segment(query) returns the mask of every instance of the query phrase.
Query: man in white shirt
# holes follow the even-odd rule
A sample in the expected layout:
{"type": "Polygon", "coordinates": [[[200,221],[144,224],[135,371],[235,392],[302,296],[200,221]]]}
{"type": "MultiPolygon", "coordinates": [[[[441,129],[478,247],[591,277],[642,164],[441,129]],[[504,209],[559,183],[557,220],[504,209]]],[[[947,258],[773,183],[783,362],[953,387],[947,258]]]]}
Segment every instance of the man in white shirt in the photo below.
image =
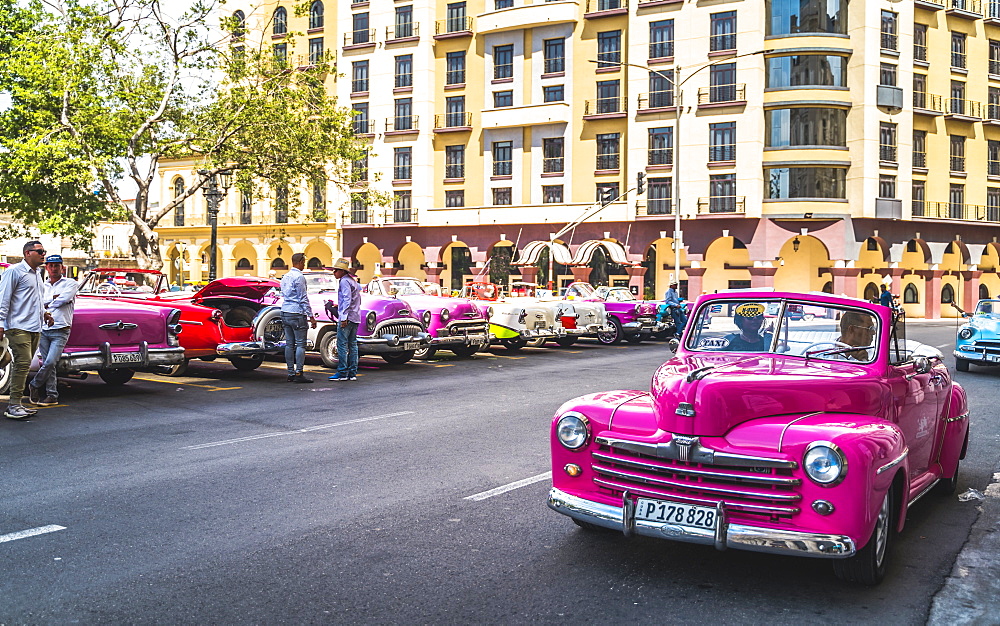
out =
{"type": "Polygon", "coordinates": [[[57,377],[56,369],[63,350],[70,335],[76,295],[80,285],[77,281],[64,276],[64,267],[61,255],[48,255],[45,267],[49,279],[44,282],[43,303],[46,328],[42,328],[38,349],[42,359],[41,365],[34,378],[29,384],[29,401],[36,406],[51,406],[58,403],[57,377]]]}
{"type": "Polygon", "coordinates": [[[44,263],[46,251],[40,241],[29,241],[23,245],[24,261],[10,267],[0,275],[0,339],[7,338],[13,358],[13,369],[8,406],[4,414],[8,419],[25,420],[38,411],[24,407],[21,400],[31,361],[37,349],[43,321],[42,304],[42,277],[37,269],[44,263]]]}

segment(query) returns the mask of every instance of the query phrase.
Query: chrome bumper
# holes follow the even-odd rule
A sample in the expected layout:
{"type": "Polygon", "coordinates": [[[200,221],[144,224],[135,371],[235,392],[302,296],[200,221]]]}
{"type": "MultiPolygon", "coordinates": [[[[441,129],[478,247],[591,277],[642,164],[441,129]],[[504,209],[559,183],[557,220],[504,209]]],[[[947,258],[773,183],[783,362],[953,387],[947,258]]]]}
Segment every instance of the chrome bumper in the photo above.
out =
{"type": "Polygon", "coordinates": [[[452,345],[487,345],[490,341],[490,337],[488,333],[479,333],[473,334],[471,333],[467,335],[454,335],[431,338],[430,345],[434,347],[444,347],[452,345]]]}
{"type": "Polygon", "coordinates": [[[548,506],[555,511],[581,521],[606,528],[620,531],[627,535],[633,534],[657,538],[709,545],[713,545],[720,550],[730,548],[760,552],[822,558],[846,558],[855,554],[856,548],[853,540],[849,536],[798,532],[773,529],[730,523],[721,504],[717,509],[718,524],[716,531],[634,519],[634,502],[629,506],[620,507],[602,504],[571,495],[553,487],[548,496],[548,506]]]}
{"type": "Polygon", "coordinates": [[[110,344],[105,342],[95,351],[90,351],[70,353],[63,353],[57,365],[57,373],[62,374],[68,374],[89,371],[109,369],[144,369],[164,365],[175,365],[184,362],[184,349],[180,347],[156,348],[149,348],[147,342],[141,342],[138,351],[130,350],[112,351],[110,344]],[[139,359],[132,362],[112,362],[112,354],[120,354],[139,355],[139,359]]]}
{"type": "Polygon", "coordinates": [[[565,334],[564,329],[541,328],[543,329],[523,329],[519,331],[519,335],[523,338],[527,339],[548,338],[556,337],[565,334]]]}
{"type": "Polygon", "coordinates": [[[285,341],[271,342],[263,341],[232,342],[218,345],[216,350],[217,354],[224,357],[239,356],[245,356],[265,354],[276,354],[284,350],[285,345],[285,341]]]}
{"type": "Polygon", "coordinates": [[[983,352],[966,352],[957,350],[953,350],[953,355],[955,358],[959,358],[972,363],[983,365],[1000,365],[1000,362],[988,360],[983,352]]]}
{"type": "Polygon", "coordinates": [[[410,336],[403,336],[388,334],[381,335],[380,337],[364,337],[360,336],[357,338],[359,354],[374,354],[393,353],[405,351],[405,345],[415,343],[419,344],[414,349],[422,349],[431,345],[432,338],[428,333],[423,332],[410,336]]]}
{"type": "Polygon", "coordinates": [[[592,336],[602,332],[609,332],[612,330],[612,326],[602,326],[597,324],[593,324],[585,327],[579,327],[575,329],[562,329],[564,335],[571,336],[592,336]]]}
{"type": "Polygon", "coordinates": [[[636,321],[634,322],[629,322],[622,325],[623,328],[626,333],[631,334],[639,332],[656,332],[658,325],[655,321],[636,321]]]}

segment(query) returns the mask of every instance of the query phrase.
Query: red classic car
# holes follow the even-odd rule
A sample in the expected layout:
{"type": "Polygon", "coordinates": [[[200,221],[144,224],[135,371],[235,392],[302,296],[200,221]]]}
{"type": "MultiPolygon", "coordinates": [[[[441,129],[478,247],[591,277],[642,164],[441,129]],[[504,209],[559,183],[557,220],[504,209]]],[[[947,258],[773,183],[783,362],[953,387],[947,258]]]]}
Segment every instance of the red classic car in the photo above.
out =
{"type": "Polygon", "coordinates": [[[234,277],[215,280],[194,293],[167,291],[165,277],[157,271],[113,268],[101,268],[88,273],[82,282],[80,294],[87,297],[111,299],[177,309],[181,312],[179,322],[184,329],[179,339],[184,350],[184,362],[173,368],[170,373],[180,376],[186,369],[191,358],[212,361],[220,357],[228,359],[237,369],[248,371],[258,368],[266,354],[275,354],[283,350],[282,343],[266,340],[255,340],[253,336],[254,319],[261,309],[277,301],[277,297],[270,294],[280,286],[277,280],[252,277],[234,277]]]}

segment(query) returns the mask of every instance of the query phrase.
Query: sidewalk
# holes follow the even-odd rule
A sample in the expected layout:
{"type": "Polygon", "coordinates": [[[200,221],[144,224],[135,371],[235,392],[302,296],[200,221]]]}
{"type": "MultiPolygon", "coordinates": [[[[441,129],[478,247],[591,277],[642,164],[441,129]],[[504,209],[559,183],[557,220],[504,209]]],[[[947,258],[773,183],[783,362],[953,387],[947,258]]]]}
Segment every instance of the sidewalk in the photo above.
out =
{"type": "Polygon", "coordinates": [[[979,504],[980,514],[973,525],[967,542],[957,557],[953,570],[942,588],[934,597],[928,620],[928,625],[939,626],[1000,624],[1000,530],[1000,472],[996,472],[985,492],[986,499],[979,504]]]}

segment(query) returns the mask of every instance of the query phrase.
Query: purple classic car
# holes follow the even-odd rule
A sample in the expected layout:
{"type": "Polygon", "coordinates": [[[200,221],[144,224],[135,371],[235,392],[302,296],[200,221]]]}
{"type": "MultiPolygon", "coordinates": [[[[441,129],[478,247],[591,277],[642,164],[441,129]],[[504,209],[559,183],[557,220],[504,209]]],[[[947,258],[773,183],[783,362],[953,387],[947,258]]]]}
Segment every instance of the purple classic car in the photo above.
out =
{"type": "MultiPolygon", "coordinates": [[[[359,355],[374,354],[391,364],[402,364],[411,360],[416,352],[429,347],[431,339],[422,322],[407,303],[397,298],[372,295],[361,293],[361,321],[358,331],[359,355]]],[[[336,313],[338,281],[332,272],[318,271],[306,271],[305,275],[313,314],[317,322],[317,328],[309,328],[307,336],[307,349],[318,351],[326,367],[336,367],[337,360],[336,341],[336,313]]],[[[280,306],[273,306],[261,310],[254,321],[254,335],[259,340],[279,346],[284,346],[283,330],[280,324],[280,306]]]]}
{"type": "Polygon", "coordinates": [[[591,394],[564,403],[552,421],[551,442],[553,485],[547,503],[585,529],[602,529],[728,548],[830,559],[840,579],[874,585],[884,577],[894,535],[903,528],[909,507],[936,486],[945,494],[956,490],[959,465],[969,442],[969,410],[964,389],[953,381],[938,349],[906,339],[902,314],[879,305],[844,297],[760,291],[701,296],[675,356],[654,373],[649,391],[627,390],[591,394]],[[800,304],[822,313],[807,321],[794,311],[800,304]],[[763,314],[772,304],[780,309],[773,319],[763,314]]]}
{"type": "MultiPolygon", "coordinates": [[[[182,332],[179,322],[180,312],[176,309],[105,300],[77,298],[71,333],[57,367],[58,375],[85,378],[88,372],[96,372],[107,384],[120,385],[129,381],[137,371],[157,371],[160,366],[174,366],[184,362],[184,349],[180,346],[178,335],[182,332]]],[[[0,392],[8,392],[12,371],[12,363],[0,369],[0,392]]]]}
{"type": "Polygon", "coordinates": [[[575,282],[566,287],[565,298],[597,302],[603,302],[607,313],[611,331],[598,333],[597,338],[601,343],[610,345],[620,343],[623,339],[629,343],[636,344],[655,335],[660,338],[665,338],[673,329],[673,323],[657,321],[657,303],[638,300],[627,287],[613,287],[603,286],[596,288],[585,282],[575,282]]]}
{"type": "Polygon", "coordinates": [[[429,294],[417,279],[404,277],[377,277],[365,287],[367,293],[376,296],[394,297],[403,300],[420,318],[431,337],[429,346],[417,351],[416,358],[428,359],[439,349],[450,350],[459,356],[469,357],[490,343],[489,322],[471,300],[464,298],[443,297],[429,294]]]}

